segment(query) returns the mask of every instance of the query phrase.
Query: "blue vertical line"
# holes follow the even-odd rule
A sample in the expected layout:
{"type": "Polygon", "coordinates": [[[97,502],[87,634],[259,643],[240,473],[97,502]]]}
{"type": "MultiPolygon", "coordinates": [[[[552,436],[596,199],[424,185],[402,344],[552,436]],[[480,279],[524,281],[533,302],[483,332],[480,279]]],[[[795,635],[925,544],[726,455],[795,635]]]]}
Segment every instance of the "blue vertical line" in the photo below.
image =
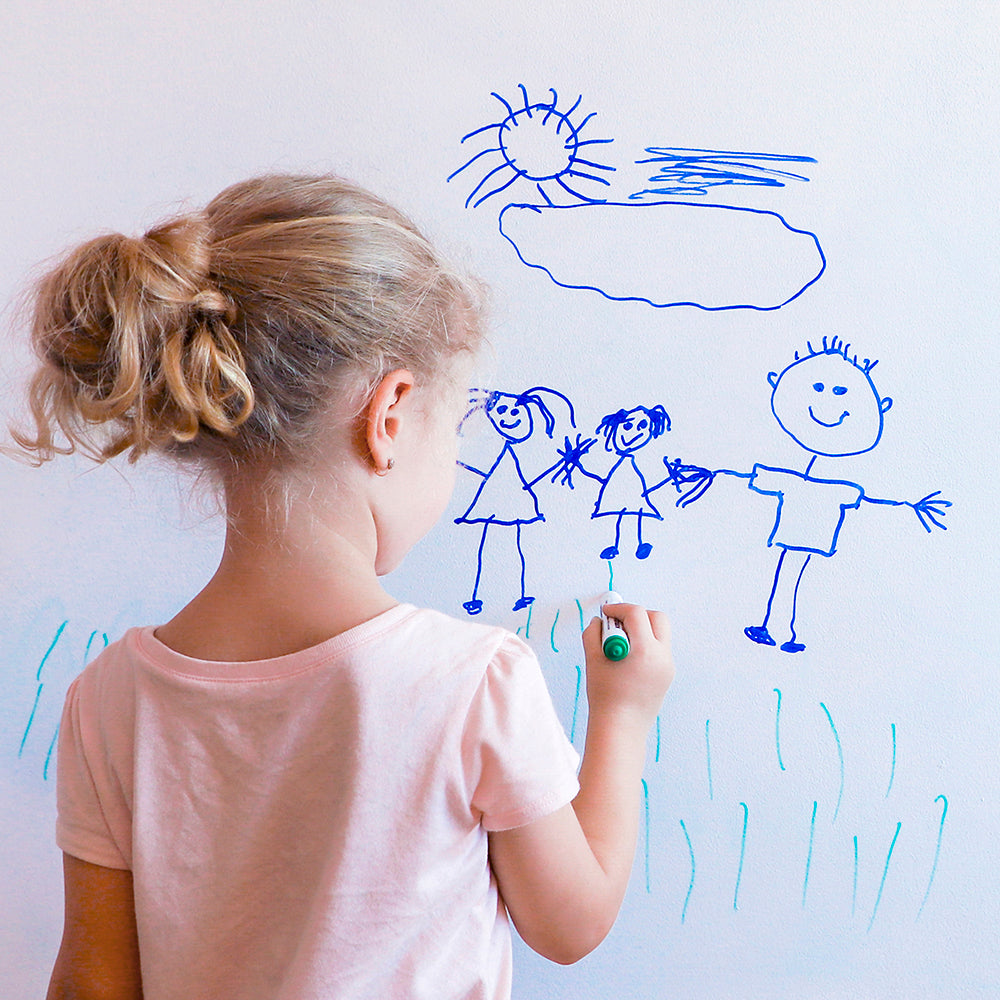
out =
{"type": "Polygon", "coordinates": [[[550,633],[550,645],[554,654],[559,652],[555,644],[555,632],[559,617],[560,612],[557,610],[550,633]]]}
{"type": "Polygon", "coordinates": [[[891,723],[892,749],[892,756],[890,777],[885,797],[887,799],[893,787],[897,758],[897,744],[896,723],[891,723]]]}
{"type": "Polygon", "coordinates": [[[901,827],[901,822],[897,822],[897,826],[888,851],[879,889],[877,895],[867,930],[870,931],[876,917],[883,893],[891,859],[893,852],[901,827]]]}
{"type": "Polygon", "coordinates": [[[859,860],[859,850],[858,837],[856,834],[853,838],[854,865],[853,872],[852,895],[852,903],[851,914],[853,918],[856,913],[857,892],[859,860]]]}
{"type": "Polygon", "coordinates": [[[706,758],[708,786],[710,800],[714,800],[710,737],[710,719],[706,719],[705,730],[706,758]]]}
{"type": "Polygon", "coordinates": [[[532,604],[528,606],[528,613],[527,620],[525,626],[525,631],[524,635],[526,640],[530,639],[530,631],[532,615],[534,605],[532,604]]]}
{"type": "Polygon", "coordinates": [[[685,922],[687,909],[694,885],[696,868],[695,861],[695,857],[690,837],[683,819],[681,819],[680,824],[686,840],[689,853],[690,865],[690,876],[689,883],[682,910],[681,919],[682,924],[685,922]]]}
{"type": "Polygon", "coordinates": [[[934,801],[943,803],[939,828],[935,852],[928,883],[926,890],[918,911],[917,918],[919,920],[930,893],[931,887],[934,881],[939,859],[945,821],[948,809],[948,800],[943,794],[937,796],[934,801]]]}
{"type": "Polygon", "coordinates": [[[647,894],[651,892],[650,865],[650,817],[649,794],[648,784],[645,779],[641,779],[643,791],[644,805],[644,850],[645,854],[644,859],[645,885],[647,894]]]}
{"type": "Polygon", "coordinates": [[[43,780],[47,780],[53,754],[57,744],[60,727],[58,724],[49,745],[43,768],[43,780]]]}
{"type": "Polygon", "coordinates": [[[575,738],[578,712],[583,676],[583,672],[580,666],[576,664],[575,668],[577,676],[572,717],[570,739],[571,743],[575,742],[575,738]]]}
{"type": "Polygon", "coordinates": [[[585,630],[584,615],[582,605],[579,599],[576,599],[575,602],[578,608],[580,629],[581,633],[585,630]]]}
{"type": "Polygon", "coordinates": [[[844,788],[845,770],[843,750],[840,738],[830,712],[825,704],[821,702],[820,705],[826,715],[835,740],[839,762],[839,788],[837,800],[832,822],[836,822],[843,795],[844,788]]]}
{"type": "Polygon", "coordinates": [[[659,713],[656,717],[655,730],[655,736],[656,740],[655,747],[655,755],[654,762],[659,764],[661,755],[661,719],[659,713]]]}
{"type": "Polygon", "coordinates": [[[804,875],[802,898],[802,907],[805,908],[806,904],[807,894],[813,851],[816,819],[818,803],[814,801],[812,809],[812,813],[810,827],[809,842],[804,875]]]}
{"type": "Polygon", "coordinates": [[[780,728],[780,721],[782,694],[779,689],[775,688],[773,690],[777,695],[777,705],[775,719],[775,738],[778,763],[781,771],[785,771],[786,769],[782,759],[781,751],[780,728]]]}
{"type": "Polygon", "coordinates": [[[740,802],[739,804],[743,811],[743,821],[739,862],[733,900],[733,907],[734,911],[738,910],[738,899],[745,857],[745,852],[748,821],[748,805],[744,802],[740,802]]]}
{"type": "Polygon", "coordinates": [[[58,628],[51,643],[42,658],[36,673],[37,689],[29,719],[21,740],[18,752],[18,759],[22,756],[26,741],[34,721],[44,684],[41,679],[42,672],[49,657],[53,651],[69,621],[65,619],[58,628]]]}
{"type": "Polygon", "coordinates": [[[614,569],[612,561],[608,560],[609,579],[608,588],[609,591],[614,591],[614,569]]]}

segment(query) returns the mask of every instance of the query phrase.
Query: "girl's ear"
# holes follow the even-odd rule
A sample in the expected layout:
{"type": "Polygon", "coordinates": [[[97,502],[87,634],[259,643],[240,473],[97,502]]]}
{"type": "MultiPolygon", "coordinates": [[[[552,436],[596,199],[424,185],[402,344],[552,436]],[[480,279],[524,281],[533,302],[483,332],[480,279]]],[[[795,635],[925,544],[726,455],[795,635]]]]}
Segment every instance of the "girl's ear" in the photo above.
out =
{"type": "Polygon", "coordinates": [[[408,370],[400,369],[386,374],[377,385],[366,410],[366,442],[374,471],[383,476],[392,466],[394,458],[394,446],[403,418],[406,414],[410,394],[415,384],[414,376],[408,370]]]}

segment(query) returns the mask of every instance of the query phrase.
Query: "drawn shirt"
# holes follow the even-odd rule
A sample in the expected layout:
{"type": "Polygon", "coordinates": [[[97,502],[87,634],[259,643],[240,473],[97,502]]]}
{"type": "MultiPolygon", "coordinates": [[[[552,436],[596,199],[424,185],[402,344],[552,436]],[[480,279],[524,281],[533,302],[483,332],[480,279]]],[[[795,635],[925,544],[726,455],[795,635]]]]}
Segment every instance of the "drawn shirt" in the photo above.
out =
{"type": "Polygon", "coordinates": [[[592,517],[606,516],[625,513],[647,515],[662,519],[660,514],[647,495],[647,484],[632,455],[625,455],[620,457],[609,473],[600,490],[592,517]]]}
{"type": "Polygon", "coordinates": [[[480,523],[487,522],[510,525],[531,523],[545,518],[538,509],[537,497],[527,484],[514,451],[509,443],[505,443],[503,449],[480,485],[469,507],[463,515],[456,519],[456,523],[480,523]]]}
{"type": "Polygon", "coordinates": [[[791,470],[774,468],[756,464],[748,484],[750,489],[779,498],[775,523],[767,544],[830,556],[834,554],[839,533],[846,511],[858,508],[864,495],[862,488],[856,484],[845,481],[816,479],[791,470]]]}
{"type": "Polygon", "coordinates": [[[578,758],[557,720],[536,659],[529,649],[509,633],[403,605],[311,649],[279,658],[245,663],[213,663],[182,656],[157,641],[152,628],[133,629],[86,668],[68,692],[59,739],[57,841],[65,852],[99,865],[132,870],[146,1000],[223,996],[229,1000],[317,1000],[321,998],[506,999],[510,992],[510,930],[488,862],[486,832],[524,825],[567,804],[576,795],[578,758]]]}

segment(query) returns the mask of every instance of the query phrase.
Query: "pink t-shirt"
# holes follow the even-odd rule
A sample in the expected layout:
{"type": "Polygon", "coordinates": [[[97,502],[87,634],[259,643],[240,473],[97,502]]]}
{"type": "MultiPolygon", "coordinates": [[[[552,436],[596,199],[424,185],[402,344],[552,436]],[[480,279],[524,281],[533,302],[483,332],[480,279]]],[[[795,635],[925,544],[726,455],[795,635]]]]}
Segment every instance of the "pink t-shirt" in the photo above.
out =
{"type": "Polygon", "coordinates": [[[91,863],[132,870],[145,1000],[221,998],[228,1000],[399,1000],[509,997],[511,932],[488,862],[487,831],[521,826],[560,808],[576,795],[578,758],[556,718],[536,658],[520,640],[505,631],[402,605],[317,646],[288,656],[243,663],[206,662],[180,655],[156,640],[152,628],[133,629],[86,668],[69,690],[59,735],[57,842],[64,851],[91,863]]]}

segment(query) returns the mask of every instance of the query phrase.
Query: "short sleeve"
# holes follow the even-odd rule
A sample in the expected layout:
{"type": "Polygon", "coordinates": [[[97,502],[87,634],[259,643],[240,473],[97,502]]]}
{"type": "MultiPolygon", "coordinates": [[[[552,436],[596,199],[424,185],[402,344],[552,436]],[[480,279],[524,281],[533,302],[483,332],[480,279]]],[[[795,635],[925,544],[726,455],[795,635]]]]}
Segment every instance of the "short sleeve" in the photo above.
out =
{"type": "Polygon", "coordinates": [[[57,765],[57,805],[56,842],[64,852],[90,863],[116,869],[130,869],[130,825],[128,811],[101,744],[99,722],[90,699],[85,696],[88,678],[86,674],[75,680],[68,690],[59,730],[57,765]]]}
{"type": "Polygon", "coordinates": [[[510,830],[552,813],[574,799],[579,790],[577,771],[580,759],[559,722],[537,660],[532,650],[514,636],[507,634],[490,662],[472,703],[463,740],[463,752],[473,788],[472,805],[480,813],[482,826],[488,831],[510,830]]]}

